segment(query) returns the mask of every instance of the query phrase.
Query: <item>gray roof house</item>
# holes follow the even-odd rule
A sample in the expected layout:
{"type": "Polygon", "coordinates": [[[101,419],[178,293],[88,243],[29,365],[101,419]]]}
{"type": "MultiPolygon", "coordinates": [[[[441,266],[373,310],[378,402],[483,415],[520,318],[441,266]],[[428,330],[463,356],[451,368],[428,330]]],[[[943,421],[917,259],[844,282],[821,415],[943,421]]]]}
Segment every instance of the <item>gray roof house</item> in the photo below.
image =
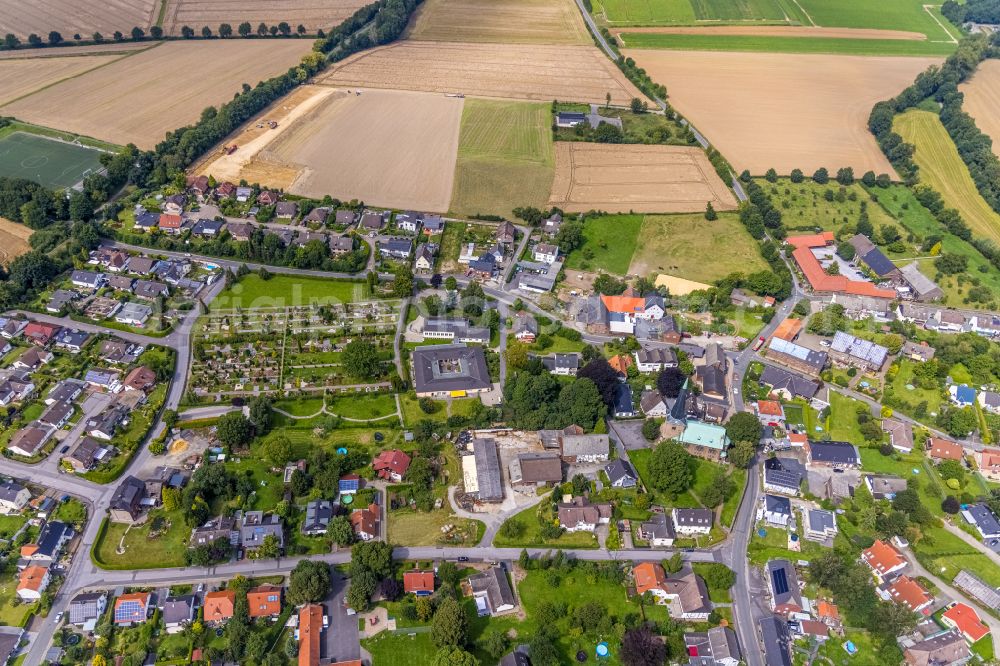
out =
{"type": "Polygon", "coordinates": [[[984,539],[991,539],[1000,538],[1000,522],[997,517],[987,505],[982,502],[970,505],[962,511],[963,518],[970,524],[974,526],[984,539]]]}
{"type": "Polygon", "coordinates": [[[379,251],[382,256],[398,259],[405,259],[410,257],[413,245],[412,240],[399,238],[391,238],[383,241],[379,241],[378,246],[379,251]]]}
{"type": "Polygon", "coordinates": [[[672,519],[669,513],[664,512],[653,514],[648,521],[641,523],[640,530],[640,537],[645,540],[649,541],[650,545],[654,547],[663,546],[668,547],[672,545],[676,537],[672,519]]]}
{"type": "Polygon", "coordinates": [[[581,462],[600,462],[609,460],[610,444],[610,437],[606,434],[564,434],[561,439],[562,443],[562,454],[563,460],[570,463],[581,462]]]}
{"type": "Polygon", "coordinates": [[[611,486],[617,488],[630,488],[635,487],[638,482],[638,476],[630,462],[620,459],[616,459],[607,464],[604,469],[608,477],[611,486]]]}
{"type": "Polygon", "coordinates": [[[468,346],[464,344],[450,344],[448,345],[429,345],[417,347],[412,353],[414,387],[418,397],[451,395],[455,392],[478,393],[491,390],[492,384],[483,348],[479,346],[468,346]]]}
{"type": "Polygon", "coordinates": [[[761,639],[764,649],[764,660],[765,666],[792,666],[791,651],[792,641],[786,620],[775,616],[761,618],[758,623],[761,635],[761,639]]]}
{"type": "Polygon", "coordinates": [[[111,522],[133,523],[141,516],[142,501],[145,497],[146,487],[144,482],[133,476],[128,476],[117,486],[110,503],[111,522]]]}
{"type": "Polygon", "coordinates": [[[244,551],[252,551],[261,546],[265,538],[269,535],[275,535],[279,543],[279,549],[284,547],[283,525],[280,517],[271,513],[265,514],[261,511],[249,511],[244,513],[241,523],[240,532],[240,543],[244,551]]]}
{"type": "Polygon", "coordinates": [[[190,595],[170,596],[165,600],[162,610],[162,620],[168,634],[178,633],[184,629],[184,627],[192,622],[195,616],[195,596],[190,595]]]}
{"type": "Polygon", "coordinates": [[[806,471],[804,467],[797,459],[789,457],[767,458],[764,463],[764,489],[767,491],[793,495],[799,494],[801,484],[806,475],[806,471]]]}
{"type": "Polygon", "coordinates": [[[78,594],[70,601],[69,610],[69,623],[78,626],[84,631],[93,631],[99,618],[104,614],[107,604],[108,596],[107,592],[99,591],[95,592],[86,592],[78,594]]]}
{"type": "Polygon", "coordinates": [[[776,559],[767,561],[766,570],[766,576],[770,598],[770,606],[775,613],[784,615],[801,612],[804,608],[796,572],[791,563],[784,559],[776,559]]]}
{"type": "Polygon", "coordinates": [[[801,397],[808,399],[812,399],[821,387],[819,382],[771,365],[766,365],[759,381],[763,384],[770,385],[775,392],[785,394],[786,398],[801,397]]]}
{"type": "Polygon", "coordinates": [[[468,580],[480,616],[501,614],[514,610],[518,605],[504,569],[498,566],[494,566],[487,570],[470,576],[468,580]]]}
{"type": "Polygon", "coordinates": [[[861,466],[860,456],[856,447],[848,442],[832,441],[817,441],[809,440],[806,445],[809,463],[815,465],[832,466],[857,467],[861,466]]]}
{"type": "Polygon", "coordinates": [[[328,526],[333,517],[333,508],[331,503],[326,500],[313,500],[307,503],[305,518],[301,528],[302,534],[313,535],[324,534],[327,532],[328,526]]]}
{"type": "Polygon", "coordinates": [[[476,472],[477,484],[476,495],[480,501],[489,502],[502,501],[504,496],[503,489],[503,482],[499,458],[495,439],[476,438],[473,442],[473,453],[476,472]]]}
{"type": "Polygon", "coordinates": [[[684,641],[689,659],[688,666],[734,666],[742,661],[742,656],[735,633],[728,627],[717,626],[711,628],[706,632],[684,633],[684,641]]]}

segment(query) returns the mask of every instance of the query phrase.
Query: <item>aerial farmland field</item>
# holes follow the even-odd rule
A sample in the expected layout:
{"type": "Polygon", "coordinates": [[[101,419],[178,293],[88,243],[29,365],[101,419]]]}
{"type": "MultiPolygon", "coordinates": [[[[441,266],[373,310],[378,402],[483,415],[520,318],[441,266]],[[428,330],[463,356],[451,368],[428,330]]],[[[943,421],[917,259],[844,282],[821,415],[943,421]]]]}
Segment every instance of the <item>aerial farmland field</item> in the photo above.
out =
{"type": "Polygon", "coordinates": [[[550,102],[554,99],[585,102],[603,102],[609,92],[614,104],[627,105],[631,99],[642,95],[600,50],[593,46],[572,46],[422,42],[407,40],[356,54],[333,66],[318,77],[318,82],[339,87],[369,87],[399,89],[550,102]]]}
{"type": "Polygon", "coordinates": [[[581,212],[593,209],[615,212],[690,212],[703,210],[710,201],[717,210],[730,210],[736,207],[736,198],[719,178],[701,149],[677,146],[647,145],[617,145],[559,141],[556,145],[556,172],[549,203],[566,211],[581,212]]]}
{"type": "Polygon", "coordinates": [[[6,104],[49,86],[111,63],[122,57],[117,55],[105,55],[94,56],[38,58],[0,59],[0,105],[6,104]]]}
{"type": "Polygon", "coordinates": [[[561,44],[592,44],[591,40],[574,0],[426,0],[417,11],[407,34],[408,38],[415,40],[438,41],[561,44]]]}
{"type": "Polygon", "coordinates": [[[975,120],[979,128],[993,140],[993,153],[1000,155],[1000,101],[1000,61],[993,59],[987,59],[980,63],[976,72],[970,80],[960,86],[960,90],[965,96],[963,107],[975,120]]]}
{"type": "Polygon", "coordinates": [[[439,212],[446,212],[450,204],[463,100],[436,94],[401,91],[369,90],[360,95],[343,93],[331,95],[268,146],[259,156],[262,163],[272,162],[299,169],[299,174],[288,189],[295,194],[317,197],[330,194],[344,200],[356,199],[379,205],[439,212]]]}
{"type": "MultiPolygon", "coordinates": [[[[946,56],[954,50],[954,44],[946,41],[930,41],[917,33],[903,33],[917,35],[919,39],[891,37],[887,39],[868,37],[861,38],[825,37],[819,34],[810,34],[806,31],[824,29],[796,28],[791,27],[786,30],[797,31],[786,36],[770,34],[780,29],[765,28],[766,35],[746,34],[695,33],[674,31],[670,33],[648,31],[634,32],[627,30],[618,35],[619,42],[628,48],[786,53],[817,53],[871,56],[916,56],[937,55],[946,56]]],[[[830,31],[848,31],[854,29],[833,27],[830,31]]],[[[891,35],[897,34],[887,31],[891,35]]]]}
{"type": "Polygon", "coordinates": [[[44,37],[51,31],[58,31],[66,39],[71,39],[75,33],[89,38],[95,32],[102,32],[109,40],[115,30],[127,34],[136,26],[147,31],[156,21],[160,3],[156,0],[0,0],[0,34],[12,33],[25,42],[28,34],[35,33],[44,37]]]}
{"type": "MultiPolygon", "coordinates": [[[[197,120],[205,107],[229,101],[245,82],[252,86],[261,80],[283,72],[312,48],[310,40],[226,40],[222,41],[170,42],[126,57],[21,98],[0,108],[0,112],[37,124],[57,128],[119,144],[133,143],[142,148],[151,149],[167,132],[197,120]]],[[[0,61],[0,73],[6,67],[19,61],[0,61]]],[[[40,65],[51,66],[52,59],[44,59],[40,65]]]]}
{"type": "Polygon", "coordinates": [[[453,194],[450,209],[453,213],[468,215],[478,213],[510,215],[513,207],[528,205],[543,207],[548,197],[554,173],[554,154],[550,126],[550,108],[548,104],[475,99],[467,99],[463,111],[453,194]]]}
{"type": "Polygon", "coordinates": [[[772,168],[785,175],[795,168],[810,172],[822,166],[830,169],[851,166],[858,172],[894,173],[867,129],[867,119],[874,103],[891,97],[910,84],[916,75],[940,59],[911,57],[906,58],[803,55],[790,59],[787,55],[633,49],[623,52],[648,71],[651,77],[669,88],[671,103],[697,127],[739,170],[748,169],[755,175],[772,168]]]}
{"type": "Polygon", "coordinates": [[[269,26],[287,22],[294,32],[301,23],[311,35],[318,29],[328,30],[342,22],[359,8],[368,3],[364,0],[311,0],[307,3],[287,0],[167,0],[167,6],[162,27],[169,34],[180,34],[182,27],[186,25],[199,32],[203,26],[208,26],[215,32],[221,23],[229,23],[235,28],[240,22],[247,21],[256,27],[262,21],[269,26]]]}
{"type": "Polygon", "coordinates": [[[920,169],[920,179],[941,194],[947,207],[957,208],[975,235],[1000,242],[1000,214],[993,210],[979,194],[965,164],[961,158],[954,143],[935,113],[921,110],[911,110],[896,117],[894,128],[906,141],[917,147],[913,159],[920,169]]]}
{"type": "Polygon", "coordinates": [[[7,267],[13,259],[30,251],[29,239],[32,233],[31,229],[22,224],[11,221],[0,217],[0,263],[7,267]]]}

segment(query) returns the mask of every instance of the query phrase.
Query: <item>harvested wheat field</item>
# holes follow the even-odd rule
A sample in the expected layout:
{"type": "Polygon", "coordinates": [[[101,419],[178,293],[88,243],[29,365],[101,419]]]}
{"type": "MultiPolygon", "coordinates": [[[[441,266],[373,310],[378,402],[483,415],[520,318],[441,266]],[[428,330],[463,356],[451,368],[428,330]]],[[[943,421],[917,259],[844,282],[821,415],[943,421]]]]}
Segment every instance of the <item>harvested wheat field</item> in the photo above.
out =
{"type": "Polygon", "coordinates": [[[7,266],[17,257],[30,251],[29,239],[32,233],[31,229],[22,224],[0,217],[0,264],[7,266]]]}
{"type": "Polygon", "coordinates": [[[357,86],[453,93],[475,96],[550,102],[554,99],[587,102],[605,101],[605,94],[610,93],[614,104],[628,104],[631,98],[643,96],[595,46],[565,46],[455,43],[404,41],[357,54],[335,65],[319,78],[318,82],[341,87],[357,86]]]}
{"type": "Polygon", "coordinates": [[[54,127],[118,144],[132,143],[149,150],[164,138],[165,133],[196,121],[204,108],[231,100],[245,82],[252,86],[295,65],[312,46],[309,40],[224,40],[220,41],[168,42],[53,86],[3,107],[0,112],[37,124],[54,127]]]}
{"type": "Polygon", "coordinates": [[[556,172],[549,203],[569,212],[581,212],[595,209],[613,212],[661,212],[665,213],[702,211],[710,201],[717,210],[732,210],[737,204],[734,194],[721,182],[701,148],[655,145],[601,144],[577,142],[556,142],[556,172]]]}
{"type": "Polygon", "coordinates": [[[917,57],[867,57],[800,54],[791,59],[785,54],[631,50],[623,52],[648,71],[652,79],[668,87],[671,102],[726,156],[737,170],[749,169],[755,175],[773,167],[783,175],[797,167],[809,173],[822,166],[832,170],[849,165],[857,172],[895,173],[867,129],[867,119],[875,102],[893,97],[912,82],[916,75],[941,59],[917,57]]]}
{"type": "Polygon", "coordinates": [[[61,58],[71,56],[122,54],[151,48],[159,44],[159,42],[112,42],[108,43],[76,46],[61,46],[57,48],[47,48],[24,50],[0,51],[0,61],[16,59],[33,60],[51,58],[61,58]]]}
{"type": "Polygon", "coordinates": [[[993,140],[993,152],[1000,157],[1000,61],[993,59],[987,59],[980,63],[976,72],[970,80],[960,86],[960,90],[965,96],[963,107],[974,119],[978,127],[993,140]]]}
{"type": "Polygon", "coordinates": [[[294,32],[299,24],[303,25],[310,34],[315,34],[318,28],[327,31],[341,23],[358,9],[368,3],[364,0],[266,0],[167,0],[168,4],[164,17],[163,28],[169,34],[180,34],[183,26],[187,25],[200,34],[202,26],[207,26],[215,33],[221,23],[230,23],[234,29],[240,23],[246,21],[255,27],[262,22],[270,26],[286,21],[294,32]]]}
{"type": "Polygon", "coordinates": [[[121,57],[117,55],[83,56],[74,57],[0,60],[0,105],[6,104],[64,80],[78,76],[86,72],[113,62],[121,57]]]}
{"type": "Polygon", "coordinates": [[[217,180],[264,182],[273,187],[285,188],[291,185],[298,174],[299,169],[289,168],[279,171],[276,165],[257,165],[256,156],[280,136],[295,126],[296,121],[320,104],[327,97],[336,93],[336,89],[323,86],[304,85],[296,88],[290,93],[276,101],[262,112],[225,138],[219,145],[192,165],[188,172],[197,175],[211,175],[217,180]],[[235,152],[230,153],[223,147],[235,144],[239,147],[235,152]],[[278,125],[273,129],[268,125],[272,121],[278,125]]]}
{"type": "Polygon", "coordinates": [[[261,152],[255,162],[260,169],[272,164],[297,170],[297,176],[287,189],[294,194],[317,197],[329,194],[343,200],[357,199],[376,205],[440,212],[448,211],[453,184],[463,100],[442,95],[401,91],[369,90],[360,95],[340,91],[328,97],[261,152]]]}
{"type": "Polygon", "coordinates": [[[29,34],[34,33],[46,38],[50,31],[59,31],[64,39],[71,39],[76,33],[89,38],[94,32],[100,32],[109,39],[116,30],[128,35],[136,25],[146,31],[155,22],[160,3],[156,0],[0,0],[0,34],[14,33],[24,42],[29,34]]]}
{"type": "Polygon", "coordinates": [[[772,37],[802,37],[887,40],[926,40],[927,36],[922,33],[902,30],[886,30],[862,28],[847,28],[808,26],[774,25],[767,26],[719,25],[720,26],[636,27],[627,27],[617,28],[612,31],[616,36],[626,33],[638,33],[694,35],[739,36],[772,37]]]}
{"type": "Polygon", "coordinates": [[[556,44],[575,44],[588,45],[592,42],[574,0],[425,0],[412,21],[407,37],[414,40],[441,41],[556,44]]]}

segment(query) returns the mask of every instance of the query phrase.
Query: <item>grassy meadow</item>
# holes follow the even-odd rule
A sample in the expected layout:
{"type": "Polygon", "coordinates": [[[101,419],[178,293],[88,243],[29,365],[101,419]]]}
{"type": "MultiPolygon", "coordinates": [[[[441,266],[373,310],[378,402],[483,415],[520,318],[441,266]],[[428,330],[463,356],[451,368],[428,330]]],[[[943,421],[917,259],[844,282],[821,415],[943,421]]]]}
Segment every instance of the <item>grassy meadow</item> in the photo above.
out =
{"type": "Polygon", "coordinates": [[[850,55],[865,56],[946,56],[954,50],[954,43],[920,40],[882,39],[856,39],[829,37],[795,36],[686,34],[627,33],[620,35],[625,47],[682,50],[754,52],[850,55]]]}
{"type": "Polygon", "coordinates": [[[311,303],[351,302],[363,300],[369,296],[367,285],[363,282],[338,281],[327,279],[303,277],[291,275],[275,275],[265,280],[255,273],[246,276],[222,292],[212,303],[212,311],[238,308],[285,307],[304,305],[311,303]]]}

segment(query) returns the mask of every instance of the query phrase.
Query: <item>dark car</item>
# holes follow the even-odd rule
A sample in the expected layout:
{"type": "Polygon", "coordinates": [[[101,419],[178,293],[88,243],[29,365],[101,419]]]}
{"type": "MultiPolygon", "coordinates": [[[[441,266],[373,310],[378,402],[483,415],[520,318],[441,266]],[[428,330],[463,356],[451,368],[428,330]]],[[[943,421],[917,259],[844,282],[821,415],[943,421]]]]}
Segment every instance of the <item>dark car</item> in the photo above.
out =
{"type": "Polygon", "coordinates": [[[465,562],[469,561],[469,558],[466,556],[461,556],[457,557],[457,559],[458,562],[465,562]]]}
{"type": "Polygon", "coordinates": [[[60,453],[64,454],[67,453],[70,447],[69,445],[65,445],[60,449],[60,453]]]}

